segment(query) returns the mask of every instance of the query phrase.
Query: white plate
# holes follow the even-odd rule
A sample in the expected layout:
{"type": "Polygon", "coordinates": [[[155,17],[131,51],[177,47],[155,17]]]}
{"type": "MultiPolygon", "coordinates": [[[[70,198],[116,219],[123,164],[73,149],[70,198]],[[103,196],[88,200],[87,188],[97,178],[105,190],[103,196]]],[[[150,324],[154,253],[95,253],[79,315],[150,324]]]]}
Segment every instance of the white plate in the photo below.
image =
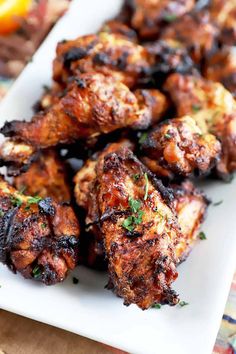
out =
{"type": "MultiPolygon", "coordinates": [[[[52,287],[46,287],[13,274],[4,266],[0,266],[0,307],[7,310],[86,336],[133,353],[147,354],[151,353],[170,354],[210,354],[214,343],[235,267],[236,255],[236,218],[235,214],[236,188],[236,181],[229,184],[215,182],[205,186],[207,193],[215,202],[223,199],[223,203],[217,207],[210,207],[208,217],[203,229],[206,233],[208,240],[199,242],[186,262],[179,267],[179,278],[174,287],[180,294],[181,299],[191,303],[187,306],[182,308],[161,307],[161,310],[152,309],[147,311],[142,311],[135,306],[126,307],[122,305],[122,300],[114,296],[111,292],[104,289],[107,279],[106,275],[80,267],[74,272],[81,282],[77,285],[72,285],[72,275],[62,284],[52,287]]],[[[42,90],[42,85],[50,83],[51,64],[54,53],[56,42],[61,39],[73,37],[96,31],[104,20],[114,16],[118,11],[122,0],[77,0],[72,3],[70,11],[57,25],[36,54],[32,63],[27,67],[14,85],[2,104],[0,108],[1,125],[6,119],[30,117],[32,104],[39,98],[42,90]]]]}

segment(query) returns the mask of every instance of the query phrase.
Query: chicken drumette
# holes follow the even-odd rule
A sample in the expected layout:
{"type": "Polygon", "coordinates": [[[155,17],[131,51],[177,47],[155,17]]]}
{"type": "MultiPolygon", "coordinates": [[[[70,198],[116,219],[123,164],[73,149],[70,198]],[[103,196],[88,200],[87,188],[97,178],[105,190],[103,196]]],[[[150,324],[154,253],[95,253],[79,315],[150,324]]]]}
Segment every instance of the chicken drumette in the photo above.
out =
{"type": "Polygon", "coordinates": [[[203,134],[210,133],[216,136],[222,142],[222,155],[220,160],[217,165],[218,174],[223,177],[227,177],[229,173],[233,172],[236,167],[236,102],[232,94],[228,91],[219,83],[208,81],[202,78],[189,75],[173,74],[166,80],[165,89],[167,90],[176,106],[178,116],[189,114],[193,117],[203,134]]]}
{"type": "Polygon", "coordinates": [[[208,174],[219,159],[221,151],[221,145],[214,135],[207,133],[203,133],[191,116],[185,116],[183,117],[169,120],[162,123],[155,128],[147,135],[146,139],[141,139],[141,148],[144,156],[142,159],[143,163],[148,166],[151,171],[160,176],[167,177],[171,179],[177,176],[188,176],[195,173],[200,174],[208,174]]]}
{"type": "Polygon", "coordinates": [[[26,278],[33,278],[39,280],[48,285],[54,284],[64,280],[68,272],[76,266],[78,254],[78,239],[80,231],[77,219],[71,207],[65,203],[60,204],[50,198],[41,199],[40,197],[32,197],[23,195],[1,178],[0,183],[0,209],[1,213],[0,220],[1,227],[0,240],[0,261],[5,264],[15,272],[19,272],[26,278]]]}

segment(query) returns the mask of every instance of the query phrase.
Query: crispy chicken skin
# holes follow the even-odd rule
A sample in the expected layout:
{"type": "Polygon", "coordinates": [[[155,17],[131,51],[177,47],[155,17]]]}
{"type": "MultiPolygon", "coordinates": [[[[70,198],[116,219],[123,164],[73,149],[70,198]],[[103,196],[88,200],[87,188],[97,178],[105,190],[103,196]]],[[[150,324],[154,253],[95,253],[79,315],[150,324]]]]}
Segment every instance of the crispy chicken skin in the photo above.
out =
{"type": "Polygon", "coordinates": [[[100,74],[90,73],[92,74],[83,74],[71,83],[65,96],[49,110],[34,116],[31,122],[14,121],[5,123],[1,131],[5,136],[10,136],[19,137],[23,141],[39,148],[46,148],[63,143],[71,143],[79,139],[97,136],[102,133],[108,133],[121,128],[146,129],[151,123],[156,121],[167,107],[166,100],[160,92],[155,90],[148,90],[147,94],[141,95],[139,91],[137,97],[123,84],[116,81],[113,77],[100,74]],[[145,96],[150,96],[147,100],[145,105],[145,96]]]}
{"type": "Polygon", "coordinates": [[[160,32],[163,22],[167,23],[172,21],[180,17],[187,12],[191,11],[195,4],[195,0],[126,0],[126,5],[131,11],[131,20],[130,18],[131,25],[138,33],[141,38],[146,39],[155,39],[160,32]]]}
{"type": "Polygon", "coordinates": [[[221,145],[214,135],[207,133],[203,134],[193,118],[190,116],[183,116],[185,117],[168,120],[159,125],[151,131],[141,145],[144,156],[142,160],[149,168],[153,172],[161,176],[172,178],[175,176],[187,176],[192,175],[195,171],[199,174],[208,174],[219,158],[221,151],[221,145]]]}
{"type": "Polygon", "coordinates": [[[110,34],[116,34],[121,35],[127,38],[131,41],[137,43],[137,41],[138,41],[136,32],[131,28],[120,21],[116,20],[112,20],[104,23],[99,32],[104,32],[110,34]]]}
{"type": "Polygon", "coordinates": [[[197,13],[187,14],[183,16],[178,20],[172,23],[162,31],[161,39],[169,39],[179,41],[188,50],[191,55],[193,61],[197,64],[199,64],[203,58],[204,58],[214,49],[216,38],[218,34],[218,29],[214,24],[210,22],[210,17],[208,12],[202,11],[197,13]]]}
{"type": "Polygon", "coordinates": [[[153,59],[149,54],[145,48],[133,42],[124,36],[117,34],[110,34],[105,32],[101,32],[96,35],[89,35],[77,38],[76,40],[63,42],[59,43],[57,47],[57,55],[54,61],[53,68],[53,77],[55,81],[66,84],[70,76],[77,76],[83,73],[94,72],[106,75],[111,75],[118,81],[122,82],[129,87],[133,87],[137,83],[138,79],[146,76],[150,74],[151,68],[153,63],[153,59]]]}
{"type": "Polygon", "coordinates": [[[217,166],[218,174],[223,177],[227,178],[228,174],[234,171],[236,167],[236,102],[231,94],[219,83],[212,82],[199,77],[188,75],[172,74],[166,81],[165,87],[174,102],[179,116],[190,114],[194,119],[202,131],[203,134],[209,132],[217,137],[222,142],[222,156],[217,166]]]}
{"type": "Polygon", "coordinates": [[[191,181],[187,180],[178,185],[171,185],[173,191],[174,197],[172,201],[172,206],[177,213],[178,221],[184,238],[180,238],[175,248],[175,253],[180,262],[186,259],[189,253],[193,247],[197,239],[199,229],[206,216],[206,212],[209,202],[205,195],[195,187],[191,181]]]}
{"type": "Polygon", "coordinates": [[[171,285],[177,276],[176,265],[179,260],[175,257],[174,248],[178,239],[182,237],[175,213],[169,205],[169,194],[160,181],[156,180],[133,154],[129,149],[125,148],[105,156],[103,169],[98,168],[96,181],[94,186],[93,201],[88,214],[93,216],[92,222],[99,222],[99,226],[104,238],[105,249],[108,260],[109,272],[114,291],[118,296],[123,297],[126,306],[133,303],[146,310],[154,303],[167,303],[174,306],[179,300],[175,292],[171,289],[171,285]]]}
{"type": "Polygon", "coordinates": [[[58,153],[53,150],[46,150],[41,152],[37,160],[33,162],[28,171],[14,178],[14,184],[17,190],[23,190],[25,195],[35,195],[39,196],[43,198],[49,197],[53,198],[56,202],[71,202],[71,192],[68,179],[67,170],[65,163],[60,159],[58,153]]]}
{"type": "Polygon", "coordinates": [[[230,91],[235,98],[236,96],[236,51],[235,47],[223,47],[223,48],[207,59],[203,71],[203,75],[206,79],[222,83],[226,89],[230,91]]]}
{"type": "Polygon", "coordinates": [[[37,197],[26,196],[20,193],[1,178],[0,183],[0,205],[1,215],[0,220],[1,228],[0,237],[0,261],[8,266],[15,272],[19,272],[26,278],[34,278],[48,285],[54,284],[64,280],[69,270],[74,268],[77,262],[78,250],[79,225],[76,217],[71,207],[66,204],[60,204],[49,198],[41,199],[37,197]]]}
{"type": "Polygon", "coordinates": [[[18,140],[12,140],[6,139],[0,147],[0,166],[8,166],[8,175],[16,175],[27,170],[28,166],[36,159],[38,154],[36,148],[29,144],[22,142],[18,140]]]}
{"type": "Polygon", "coordinates": [[[212,20],[220,27],[221,33],[220,37],[223,44],[235,45],[236,43],[236,1],[234,0],[211,0],[210,5],[210,12],[212,20]]]}

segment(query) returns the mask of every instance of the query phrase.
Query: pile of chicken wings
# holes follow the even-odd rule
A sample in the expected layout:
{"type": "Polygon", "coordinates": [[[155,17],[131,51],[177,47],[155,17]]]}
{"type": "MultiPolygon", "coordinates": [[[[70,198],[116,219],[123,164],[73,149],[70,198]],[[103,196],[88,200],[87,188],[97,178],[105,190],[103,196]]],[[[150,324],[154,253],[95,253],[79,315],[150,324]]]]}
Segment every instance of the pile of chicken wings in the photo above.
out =
{"type": "Polygon", "coordinates": [[[124,300],[124,305],[135,304],[144,310],[156,304],[177,305],[180,297],[171,287],[178,275],[178,265],[186,258],[196,242],[209,202],[206,196],[195,187],[193,180],[212,177],[228,180],[236,168],[236,53],[236,1],[214,0],[210,1],[178,0],[126,0],[120,14],[114,19],[105,23],[98,32],[58,44],[53,65],[53,83],[35,106],[35,113],[30,122],[16,120],[5,123],[0,132],[7,138],[0,147],[0,163],[7,168],[8,179],[0,178],[0,261],[16,272],[49,285],[63,281],[71,270],[81,264],[97,269],[107,270],[109,275],[108,288],[124,300]]]}

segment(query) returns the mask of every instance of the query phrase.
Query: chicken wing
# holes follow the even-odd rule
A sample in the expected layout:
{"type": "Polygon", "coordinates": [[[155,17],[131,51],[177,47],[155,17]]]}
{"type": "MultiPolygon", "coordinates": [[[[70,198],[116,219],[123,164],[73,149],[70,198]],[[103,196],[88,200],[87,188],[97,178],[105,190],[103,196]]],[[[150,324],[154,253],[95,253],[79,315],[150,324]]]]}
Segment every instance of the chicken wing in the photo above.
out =
{"type": "Polygon", "coordinates": [[[74,79],[64,97],[47,112],[35,115],[31,122],[14,121],[5,123],[1,131],[5,136],[16,137],[38,148],[46,148],[64,143],[71,143],[79,139],[97,136],[102,133],[108,133],[121,128],[144,129],[148,127],[151,123],[157,121],[166,109],[167,105],[165,97],[158,90],[143,90],[143,95],[138,91],[137,97],[123,84],[116,81],[113,77],[100,74],[94,74],[83,74],[79,77],[74,79]]]}
{"type": "Polygon", "coordinates": [[[142,162],[148,166],[151,171],[160,176],[169,177],[170,180],[176,176],[187,176],[192,175],[195,171],[199,174],[207,174],[215,165],[221,154],[221,145],[214,135],[206,133],[203,134],[192,117],[188,116],[169,120],[164,122],[151,131],[141,143],[141,148],[144,155],[142,162]]]}
{"type": "Polygon", "coordinates": [[[136,30],[141,38],[146,39],[155,39],[160,32],[164,23],[168,23],[174,21],[186,13],[193,9],[195,2],[194,0],[161,0],[126,0],[126,7],[128,7],[131,13],[130,23],[132,27],[136,30]]]}
{"type": "Polygon", "coordinates": [[[170,206],[169,194],[160,181],[156,180],[133,154],[129,149],[125,148],[105,156],[103,168],[97,170],[97,177],[94,187],[93,200],[90,205],[88,214],[90,223],[98,223],[104,239],[105,250],[108,260],[109,272],[114,292],[119,296],[123,297],[126,305],[133,303],[145,310],[155,303],[167,303],[174,306],[179,300],[176,294],[171,288],[171,284],[177,277],[176,265],[179,260],[175,257],[174,248],[178,239],[182,237],[176,216],[170,206]]]}
{"type": "Polygon", "coordinates": [[[64,280],[69,270],[74,268],[77,262],[78,252],[78,239],[80,231],[77,219],[71,207],[66,204],[60,204],[49,198],[42,199],[38,197],[32,197],[23,195],[1,178],[0,183],[0,209],[1,213],[0,220],[0,261],[5,264],[15,272],[19,272],[26,278],[36,279],[48,285],[54,284],[64,280]]]}
{"type": "Polygon", "coordinates": [[[227,178],[229,174],[235,170],[236,166],[236,102],[232,94],[228,91],[219,83],[208,81],[202,78],[189,75],[173,74],[166,80],[165,89],[167,90],[176,106],[178,115],[181,116],[189,113],[194,119],[204,134],[209,132],[217,137],[222,142],[222,156],[217,165],[218,174],[222,177],[227,178]]]}
{"type": "Polygon", "coordinates": [[[112,75],[114,79],[123,83],[129,87],[134,87],[137,83],[139,78],[150,76],[153,62],[153,57],[149,54],[145,48],[131,41],[123,35],[113,34],[102,32],[98,33],[100,34],[83,36],[71,41],[64,41],[58,44],[57,49],[57,55],[54,61],[53,68],[53,77],[55,81],[66,84],[71,76],[77,76],[83,73],[94,72],[106,75],[112,75]]]}
{"type": "Polygon", "coordinates": [[[116,34],[121,35],[127,38],[133,42],[136,43],[138,42],[137,35],[135,31],[131,28],[120,21],[116,20],[112,20],[104,23],[102,27],[99,31],[100,32],[104,32],[110,34],[116,34]]]}
{"type": "Polygon", "coordinates": [[[191,14],[187,14],[183,16],[178,20],[172,23],[162,31],[161,39],[167,40],[165,39],[175,40],[181,43],[189,52],[191,56],[193,61],[197,64],[201,63],[201,60],[209,55],[214,48],[216,39],[218,35],[218,29],[214,24],[210,22],[210,18],[209,13],[205,11],[195,12],[191,14]]]}
{"type": "Polygon", "coordinates": [[[41,152],[37,160],[29,167],[28,171],[14,178],[14,184],[17,190],[23,190],[25,195],[37,195],[43,198],[49,197],[53,198],[56,202],[71,202],[71,192],[68,177],[66,165],[59,157],[58,153],[53,150],[46,150],[43,152],[41,152]]]}

